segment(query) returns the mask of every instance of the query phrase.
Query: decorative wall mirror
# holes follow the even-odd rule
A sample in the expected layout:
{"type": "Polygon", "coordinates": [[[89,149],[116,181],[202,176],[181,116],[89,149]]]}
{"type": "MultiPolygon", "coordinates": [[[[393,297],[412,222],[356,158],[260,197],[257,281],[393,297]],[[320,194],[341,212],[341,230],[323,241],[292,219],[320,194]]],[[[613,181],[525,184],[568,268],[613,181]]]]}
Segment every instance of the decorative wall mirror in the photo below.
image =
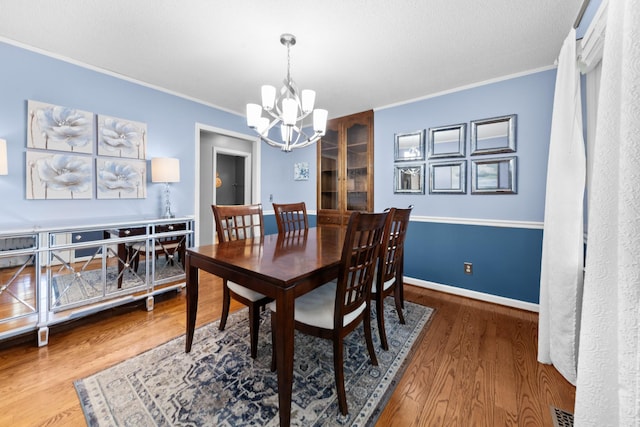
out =
{"type": "Polygon", "coordinates": [[[401,193],[424,194],[424,172],[425,168],[424,164],[416,164],[412,165],[407,165],[395,166],[394,177],[394,193],[401,193]]]}
{"type": "Polygon", "coordinates": [[[395,134],[395,155],[394,157],[395,161],[410,161],[423,160],[425,159],[424,138],[424,130],[413,132],[411,133],[395,134]]]}
{"type": "Polygon", "coordinates": [[[473,121],[471,123],[471,155],[490,154],[497,153],[516,152],[516,114],[499,117],[473,121]]]}
{"type": "Polygon", "coordinates": [[[477,160],[472,160],[472,194],[514,194],[517,192],[516,183],[516,156],[512,157],[507,157],[477,160]]]}
{"type": "Polygon", "coordinates": [[[462,194],[466,193],[466,161],[462,161],[430,163],[430,181],[429,192],[430,194],[439,193],[455,193],[462,194]]]}
{"type": "Polygon", "coordinates": [[[465,153],[466,133],[466,124],[457,124],[459,125],[454,125],[432,128],[429,129],[429,158],[460,157],[464,157],[465,153]]]}

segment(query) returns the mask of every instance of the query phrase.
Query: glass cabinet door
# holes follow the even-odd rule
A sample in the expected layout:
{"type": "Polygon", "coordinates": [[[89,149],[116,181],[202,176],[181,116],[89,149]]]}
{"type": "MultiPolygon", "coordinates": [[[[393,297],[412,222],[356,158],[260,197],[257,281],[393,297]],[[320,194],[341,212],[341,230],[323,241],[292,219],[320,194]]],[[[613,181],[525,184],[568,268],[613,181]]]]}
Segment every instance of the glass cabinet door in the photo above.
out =
{"type": "Polygon", "coordinates": [[[346,129],[346,180],[347,210],[354,211],[368,211],[368,190],[369,185],[368,154],[369,128],[368,124],[358,123],[352,123],[346,129]]]}
{"type": "Polygon", "coordinates": [[[338,152],[339,148],[338,141],[338,133],[337,129],[327,129],[326,134],[321,138],[320,147],[321,154],[319,167],[321,172],[319,185],[320,187],[320,209],[330,209],[335,210],[339,209],[339,201],[338,197],[339,187],[339,175],[338,152]]]}

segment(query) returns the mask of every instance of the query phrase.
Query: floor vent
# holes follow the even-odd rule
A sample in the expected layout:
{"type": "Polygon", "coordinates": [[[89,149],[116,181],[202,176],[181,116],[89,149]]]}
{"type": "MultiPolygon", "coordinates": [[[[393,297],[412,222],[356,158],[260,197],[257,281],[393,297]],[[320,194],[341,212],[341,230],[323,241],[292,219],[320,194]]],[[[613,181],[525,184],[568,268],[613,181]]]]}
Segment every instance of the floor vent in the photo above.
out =
{"type": "Polygon", "coordinates": [[[551,413],[554,427],[573,427],[574,423],[573,422],[573,414],[560,409],[553,406],[551,406],[551,413]]]}

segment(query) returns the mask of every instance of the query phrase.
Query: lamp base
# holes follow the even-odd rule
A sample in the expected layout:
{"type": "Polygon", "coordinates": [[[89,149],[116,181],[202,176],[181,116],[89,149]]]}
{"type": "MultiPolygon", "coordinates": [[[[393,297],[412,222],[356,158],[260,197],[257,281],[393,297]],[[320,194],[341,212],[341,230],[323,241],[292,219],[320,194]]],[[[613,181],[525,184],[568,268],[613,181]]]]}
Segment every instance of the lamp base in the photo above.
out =
{"type": "Polygon", "coordinates": [[[165,192],[164,190],[165,201],[164,206],[165,204],[165,209],[162,218],[174,218],[175,216],[173,212],[171,211],[170,194],[170,188],[169,183],[165,183],[165,192]]]}

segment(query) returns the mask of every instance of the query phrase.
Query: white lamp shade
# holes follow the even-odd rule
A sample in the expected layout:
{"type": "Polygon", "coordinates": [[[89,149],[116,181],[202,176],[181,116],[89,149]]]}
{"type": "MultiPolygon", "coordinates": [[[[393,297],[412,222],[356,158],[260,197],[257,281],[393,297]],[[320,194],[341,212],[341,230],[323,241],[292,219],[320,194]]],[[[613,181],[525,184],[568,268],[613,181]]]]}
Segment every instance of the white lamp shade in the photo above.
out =
{"type": "Polygon", "coordinates": [[[322,135],[325,135],[326,129],[326,124],[328,115],[328,111],[324,109],[316,109],[313,113],[313,127],[315,132],[322,135]]]}
{"type": "Polygon", "coordinates": [[[180,182],[180,168],[179,159],[175,158],[152,158],[151,164],[152,174],[152,182],[163,182],[167,183],[172,182],[180,182]]]}
{"type": "Polygon", "coordinates": [[[282,99],[282,108],[283,110],[282,115],[283,123],[290,126],[295,125],[297,116],[297,109],[298,111],[297,103],[294,99],[290,98],[282,99]]]}
{"type": "Polygon", "coordinates": [[[315,91],[307,89],[302,91],[301,95],[302,109],[304,113],[308,113],[312,111],[314,106],[316,95],[315,91]]]}
{"type": "Polygon", "coordinates": [[[280,129],[281,127],[281,137],[283,141],[287,144],[291,142],[293,135],[293,128],[292,126],[288,126],[284,124],[281,124],[280,129]]]}
{"type": "Polygon", "coordinates": [[[276,92],[276,87],[269,85],[263,85],[261,89],[262,99],[262,105],[264,109],[268,111],[272,109],[274,105],[276,92]]]}
{"type": "Polygon", "coordinates": [[[6,140],[2,139],[0,139],[0,175],[8,175],[8,166],[7,149],[7,145],[6,140]]]}
{"type": "Polygon", "coordinates": [[[261,117],[262,109],[260,105],[253,103],[248,103],[246,108],[247,125],[252,128],[257,128],[261,117]]]}

